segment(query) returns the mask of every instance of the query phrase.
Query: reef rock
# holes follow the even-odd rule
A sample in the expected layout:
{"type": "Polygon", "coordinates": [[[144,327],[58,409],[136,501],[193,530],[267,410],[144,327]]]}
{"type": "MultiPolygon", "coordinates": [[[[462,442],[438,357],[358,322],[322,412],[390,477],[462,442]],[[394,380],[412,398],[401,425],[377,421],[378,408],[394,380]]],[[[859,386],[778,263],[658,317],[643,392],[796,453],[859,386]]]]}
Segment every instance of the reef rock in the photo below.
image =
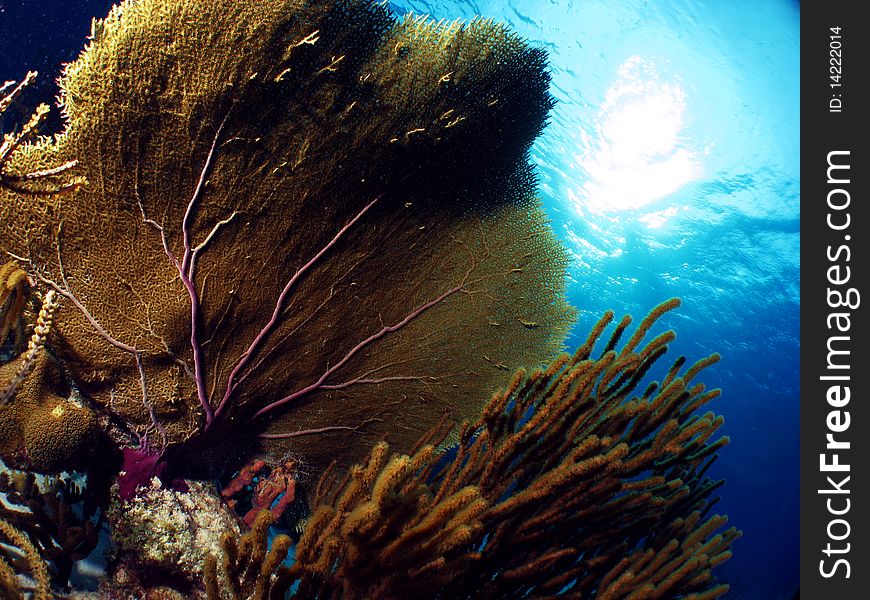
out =
{"type": "Polygon", "coordinates": [[[128,501],[116,500],[107,512],[112,532],[114,562],[112,580],[129,580],[125,585],[134,587],[144,582],[151,586],[162,581],[184,582],[193,587],[203,576],[203,565],[206,558],[221,551],[221,536],[225,533],[238,536],[240,529],[238,518],[221,502],[219,495],[206,484],[192,482],[189,491],[181,492],[165,489],[156,477],[147,488],[142,489],[136,497],[128,501]]]}

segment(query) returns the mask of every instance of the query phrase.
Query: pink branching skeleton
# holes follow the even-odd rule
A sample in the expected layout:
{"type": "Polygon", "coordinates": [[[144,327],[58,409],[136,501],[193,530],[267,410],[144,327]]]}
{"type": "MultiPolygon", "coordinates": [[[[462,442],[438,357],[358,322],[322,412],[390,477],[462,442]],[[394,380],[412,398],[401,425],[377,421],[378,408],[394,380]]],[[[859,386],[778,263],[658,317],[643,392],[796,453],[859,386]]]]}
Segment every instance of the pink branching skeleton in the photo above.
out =
{"type": "MultiPolygon", "coordinates": [[[[144,206],[138,200],[138,207],[144,222],[158,232],[164,252],[175,268],[190,300],[190,346],[193,358],[193,369],[185,368],[196,384],[197,396],[204,415],[203,433],[210,432],[225,414],[241,384],[261,365],[262,359],[251,365],[269,338],[282,322],[282,316],[294,286],[304,274],[313,268],[385,195],[381,193],[366,204],[321,248],[287,280],[276,300],[268,322],[262,327],[230,372],[224,393],[215,406],[207,390],[207,377],[202,339],[202,306],[196,283],[197,258],[223,227],[235,217],[236,213],[216,223],[203,241],[195,245],[191,231],[197,206],[201,199],[218,151],[220,138],[227,122],[228,114],[217,128],[193,193],[186,207],[181,226],[183,250],[180,259],[169,245],[164,226],[147,216],[144,206]]],[[[330,384],[330,378],[356,355],[382,338],[400,330],[432,308],[467,287],[474,260],[461,282],[414,309],[399,321],[382,327],[355,345],[336,363],[326,368],[316,381],[262,407],[252,415],[252,419],[263,417],[318,390],[337,390],[360,384],[375,384],[399,380],[422,380],[421,376],[392,376],[376,378],[370,376],[371,371],[345,381],[330,384]]],[[[133,356],[139,374],[143,402],[149,412],[153,424],[164,440],[162,450],[166,450],[166,434],[148,398],[147,383],[140,350],[115,338],[104,329],[72,291],[64,273],[58,244],[58,258],[62,285],[37,272],[37,278],[72,302],[101,337],[111,345],[133,356]]],[[[281,439],[339,431],[355,431],[378,419],[370,418],[355,426],[330,426],[289,432],[261,434],[263,439],[281,439]]]]}

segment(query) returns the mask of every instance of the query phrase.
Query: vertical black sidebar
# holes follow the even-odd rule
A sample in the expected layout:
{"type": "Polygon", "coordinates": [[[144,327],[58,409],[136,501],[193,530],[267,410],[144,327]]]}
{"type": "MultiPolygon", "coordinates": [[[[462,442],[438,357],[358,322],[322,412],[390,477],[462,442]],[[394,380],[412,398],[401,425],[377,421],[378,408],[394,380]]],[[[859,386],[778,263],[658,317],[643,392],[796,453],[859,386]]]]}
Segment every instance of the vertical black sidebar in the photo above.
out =
{"type": "Polygon", "coordinates": [[[801,5],[801,533],[801,597],[807,600],[858,600],[870,598],[870,373],[868,315],[870,308],[870,252],[867,247],[870,236],[870,161],[868,157],[870,126],[866,115],[870,109],[867,80],[870,69],[870,24],[857,13],[864,3],[844,0],[815,0],[801,5]]]}

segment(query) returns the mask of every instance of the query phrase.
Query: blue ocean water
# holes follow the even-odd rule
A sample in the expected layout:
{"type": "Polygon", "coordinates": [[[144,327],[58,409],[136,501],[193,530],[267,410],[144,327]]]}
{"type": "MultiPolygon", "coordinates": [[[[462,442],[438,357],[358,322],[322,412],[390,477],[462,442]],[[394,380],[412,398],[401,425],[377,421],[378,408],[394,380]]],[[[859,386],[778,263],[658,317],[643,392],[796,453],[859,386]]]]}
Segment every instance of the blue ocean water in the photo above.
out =
{"type": "MultiPolygon", "coordinates": [[[[503,21],[549,52],[556,105],[549,127],[534,146],[532,157],[539,169],[542,197],[557,233],[573,254],[568,292],[581,317],[567,346],[574,346],[607,308],[639,317],[660,301],[678,295],[684,306],[664,320],[679,333],[672,350],[693,359],[718,351],[724,359],[705,374],[704,381],[725,390],[714,409],[727,417],[725,432],[732,440],[711,472],[727,479],[719,507],[745,535],[734,546],[734,557],[717,571],[732,587],[731,598],[772,600],[792,597],[798,584],[799,234],[799,3],[785,0],[510,0],[403,0],[390,3],[399,14],[410,11],[448,19],[484,16],[503,21]]],[[[77,56],[93,17],[106,15],[111,1],[0,0],[0,79],[20,79],[29,67],[43,70],[37,101],[50,101],[59,64],[77,56]]]]}

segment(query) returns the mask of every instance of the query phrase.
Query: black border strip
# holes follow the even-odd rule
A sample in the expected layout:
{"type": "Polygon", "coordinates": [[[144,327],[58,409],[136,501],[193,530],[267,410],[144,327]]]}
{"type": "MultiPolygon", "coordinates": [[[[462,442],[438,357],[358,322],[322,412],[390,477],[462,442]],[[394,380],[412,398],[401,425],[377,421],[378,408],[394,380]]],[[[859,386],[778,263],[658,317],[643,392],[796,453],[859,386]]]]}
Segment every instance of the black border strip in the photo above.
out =
{"type": "Polygon", "coordinates": [[[867,524],[870,511],[870,388],[870,375],[868,318],[870,255],[867,248],[870,235],[870,163],[867,152],[870,129],[867,72],[870,61],[870,26],[857,15],[861,2],[818,0],[803,4],[801,19],[801,464],[801,590],[803,599],[863,600],[870,597],[870,531],[867,524]]]}

